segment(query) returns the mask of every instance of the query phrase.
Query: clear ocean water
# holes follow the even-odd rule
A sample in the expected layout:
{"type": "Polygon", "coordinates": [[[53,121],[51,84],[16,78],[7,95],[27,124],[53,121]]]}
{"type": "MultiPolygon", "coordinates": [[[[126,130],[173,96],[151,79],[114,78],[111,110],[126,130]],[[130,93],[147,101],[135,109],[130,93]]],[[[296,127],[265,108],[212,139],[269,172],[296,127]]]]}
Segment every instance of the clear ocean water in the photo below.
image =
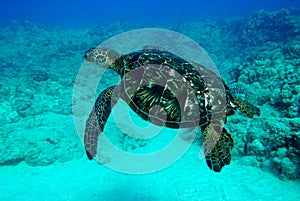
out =
{"type": "MultiPolygon", "coordinates": [[[[300,15],[300,0],[205,1],[199,0],[167,1],[102,1],[90,0],[64,1],[13,0],[1,2],[0,13],[0,201],[21,200],[65,200],[146,201],[235,200],[284,200],[293,201],[300,200],[300,15]],[[179,94],[181,87],[187,85],[200,103],[184,97],[183,108],[204,107],[205,111],[211,111],[208,106],[217,104],[228,113],[224,117],[214,110],[209,122],[212,126],[172,128],[157,125],[155,117],[166,118],[166,112],[159,113],[160,109],[166,111],[174,105],[151,104],[143,111],[150,120],[146,121],[127,104],[125,98],[119,100],[110,113],[105,101],[116,100],[107,95],[95,105],[99,109],[97,123],[106,123],[103,132],[87,130],[98,128],[97,124],[89,123],[88,119],[97,97],[108,87],[121,84],[125,79],[127,93],[130,97],[130,88],[141,95],[141,106],[152,101],[164,99],[160,89],[152,86],[159,82],[163,87],[172,87],[178,101],[185,95],[179,94]],[[120,69],[122,64],[132,67],[134,58],[128,55],[148,52],[145,60],[140,56],[138,65],[122,78],[114,69],[120,69]],[[91,58],[96,54],[92,47],[107,48],[115,52],[106,56],[108,65],[98,64],[91,58]],[[217,131],[219,127],[227,132],[233,139],[232,149],[228,147],[229,139],[219,140],[217,131]],[[217,160],[223,167],[220,172],[211,170],[207,156],[217,160]],[[215,155],[209,155],[204,142],[212,142],[215,155]],[[146,83],[150,91],[135,89],[136,83],[146,83]],[[192,66],[194,71],[185,69],[179,57],[192,66]],[[150,71],[135,71],[142,65],[150,71]],[[228,111],[234,107],[238,107],[233,114],[228,111]],[[199,80],[204,82],[205,89],[196,87],[202,86],[199,80]],[[195,80],[195,68],[200,74],[195,80]],[[162,84],[157,78],[167,79],[162,84]],[[259,114],[252,108],[259,108],[259,114]],[[147,62],[155,65],[147,66],[147,62]]],[[[174,108],[172,115],[177,113],[179,108],[174,108]]]]}

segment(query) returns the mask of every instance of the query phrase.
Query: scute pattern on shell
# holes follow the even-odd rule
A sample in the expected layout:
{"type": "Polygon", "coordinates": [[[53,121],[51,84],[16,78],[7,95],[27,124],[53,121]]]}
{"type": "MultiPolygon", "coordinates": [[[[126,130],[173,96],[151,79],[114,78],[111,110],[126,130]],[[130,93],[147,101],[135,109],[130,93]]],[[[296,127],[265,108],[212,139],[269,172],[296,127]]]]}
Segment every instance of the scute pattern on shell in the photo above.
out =
{"type": "MultiPolygon", "coordinates": [[[[153,118],[157,118],[149,113],[149,109],[156,105],[161,106],[157,114],[161,114],[163,109],[167,115],[166,126],[171,128],[188,127],[195,126],[209,123],[209,117],[213,102],[206,100],[210,97],[208,88],[202,75],[200,75],[200,69],[196,70],[194,65],[169,52],[158,50],[150,50],[146,49],[128,54],[116,61],[122,77],[121,87],[124,92],[121,96],[139,116],[146,120],[153,118]]],[[[205,68],[203,67],[202,71],[205,75],[205,68]]],[[[160,125],[166,120],[162,120],[160,125]]]]}

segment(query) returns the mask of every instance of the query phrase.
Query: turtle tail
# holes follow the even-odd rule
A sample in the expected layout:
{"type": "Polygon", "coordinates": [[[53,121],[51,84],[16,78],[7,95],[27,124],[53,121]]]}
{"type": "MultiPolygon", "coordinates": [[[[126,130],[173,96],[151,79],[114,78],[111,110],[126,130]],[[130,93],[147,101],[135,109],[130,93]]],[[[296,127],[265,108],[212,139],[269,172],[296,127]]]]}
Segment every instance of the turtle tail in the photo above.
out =
{"type": "Polygon", "coordinates": [[[203,132],[204,136],[204,151],[206,162],[209,168],[216,172],[221,172],[222,168],[226,165],[229,165],[231,160],[231,156],[230,152],[233,148],[234,144],[233,140],[231,136],[224,127],[220,124],[210,124],[205,128],[203,132]]]}

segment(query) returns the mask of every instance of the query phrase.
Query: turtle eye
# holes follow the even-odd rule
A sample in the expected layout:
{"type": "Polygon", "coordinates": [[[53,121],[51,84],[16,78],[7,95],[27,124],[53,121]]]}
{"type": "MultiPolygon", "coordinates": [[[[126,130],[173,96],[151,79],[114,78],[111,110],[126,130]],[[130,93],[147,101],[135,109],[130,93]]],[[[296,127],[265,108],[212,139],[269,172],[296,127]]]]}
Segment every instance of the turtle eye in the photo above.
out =
{"type": "Polygon", "coordinates": [[[85,51],[84,55],[84,59],[87,59],[89,56],[96,48],[92,47],[94,48],[90,48],[89,50],[85,51]]]}

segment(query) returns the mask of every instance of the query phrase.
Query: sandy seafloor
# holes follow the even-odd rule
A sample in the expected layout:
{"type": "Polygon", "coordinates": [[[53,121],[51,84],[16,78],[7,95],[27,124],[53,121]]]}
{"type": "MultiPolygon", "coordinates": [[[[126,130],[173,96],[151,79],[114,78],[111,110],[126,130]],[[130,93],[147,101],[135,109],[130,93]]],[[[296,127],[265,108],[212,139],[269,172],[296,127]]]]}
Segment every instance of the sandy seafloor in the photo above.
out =
{"type": "Polygon", "coordinates": [[[99,165],[95,161],[91,162],[84,158],[64,163],[57,164],[44,167],[31,167],[23,163],[13,167],[6,166],[1,168],[0,176],[1,200],[104,200],[113,201],[122,200],[126,201],[133,200],[183,200],[227,200],[240,201],[244,200],[281,201],[279,200],[295,201],[300,199],[300,185],[299,181],[293,182],[282,181],[272,175],[257,168],[248,166],[244,166],[235,161],[229,167],[225,169],[219,174],[213,173],[207,168],[204,160],[200,161],[197,157],[199,151],[199,147],[193,146],[186,155],[170,167],[164,170],[153,174],[143,175],[129,175],[116,172],[99,165]]]}
{"type": "MultiPolygon", "coordinates": [[[[300,65],[300,24],[299,9],[269,13],[261,11],[248,16],[223,21],[197,20],[190,22],[180,22],[173,24],[163,24],[157,27],[170,29],[187,35],[203,46],[214,60],[224,80],[238,92],[261,109],[261,116],[250,119],[239,113],[229,118],[227,126],[235,140],[232,163],[224,168],[221,173],[213,173],[207,166],[204,160],[199,159],[200,147],[195,143],[183,157],[166,169],[151,174],[141,175],[133,175],[116,172],[87,159],[75,128],[72,111],[72,96],[74,80],[83,61],[82,56],[84,51],[121,32],[140,27],[129,25],[123,22],[108,26],[77,30],[73,29],[51,28],[29,22],[13,22],[0,28],[1,89],[0,94],[1,101],[0,116],[0,200],[125,200],[263,200],[300,200],[300,130],[300,101],[299,73],[300,65]]],[[[125,149],[130,149],[134,146],[140,146],[139,142],[123,140],[125,149]]],[[[113,74],[108,74],[108,78],[104,78],[104,85],[109,85],[115,78],[113,74]]],[[[111,126],[106,132],[121,136],[120,131],[111,126]]],[[[161,140],[168,140],[166,134],[161,140]]]]}

